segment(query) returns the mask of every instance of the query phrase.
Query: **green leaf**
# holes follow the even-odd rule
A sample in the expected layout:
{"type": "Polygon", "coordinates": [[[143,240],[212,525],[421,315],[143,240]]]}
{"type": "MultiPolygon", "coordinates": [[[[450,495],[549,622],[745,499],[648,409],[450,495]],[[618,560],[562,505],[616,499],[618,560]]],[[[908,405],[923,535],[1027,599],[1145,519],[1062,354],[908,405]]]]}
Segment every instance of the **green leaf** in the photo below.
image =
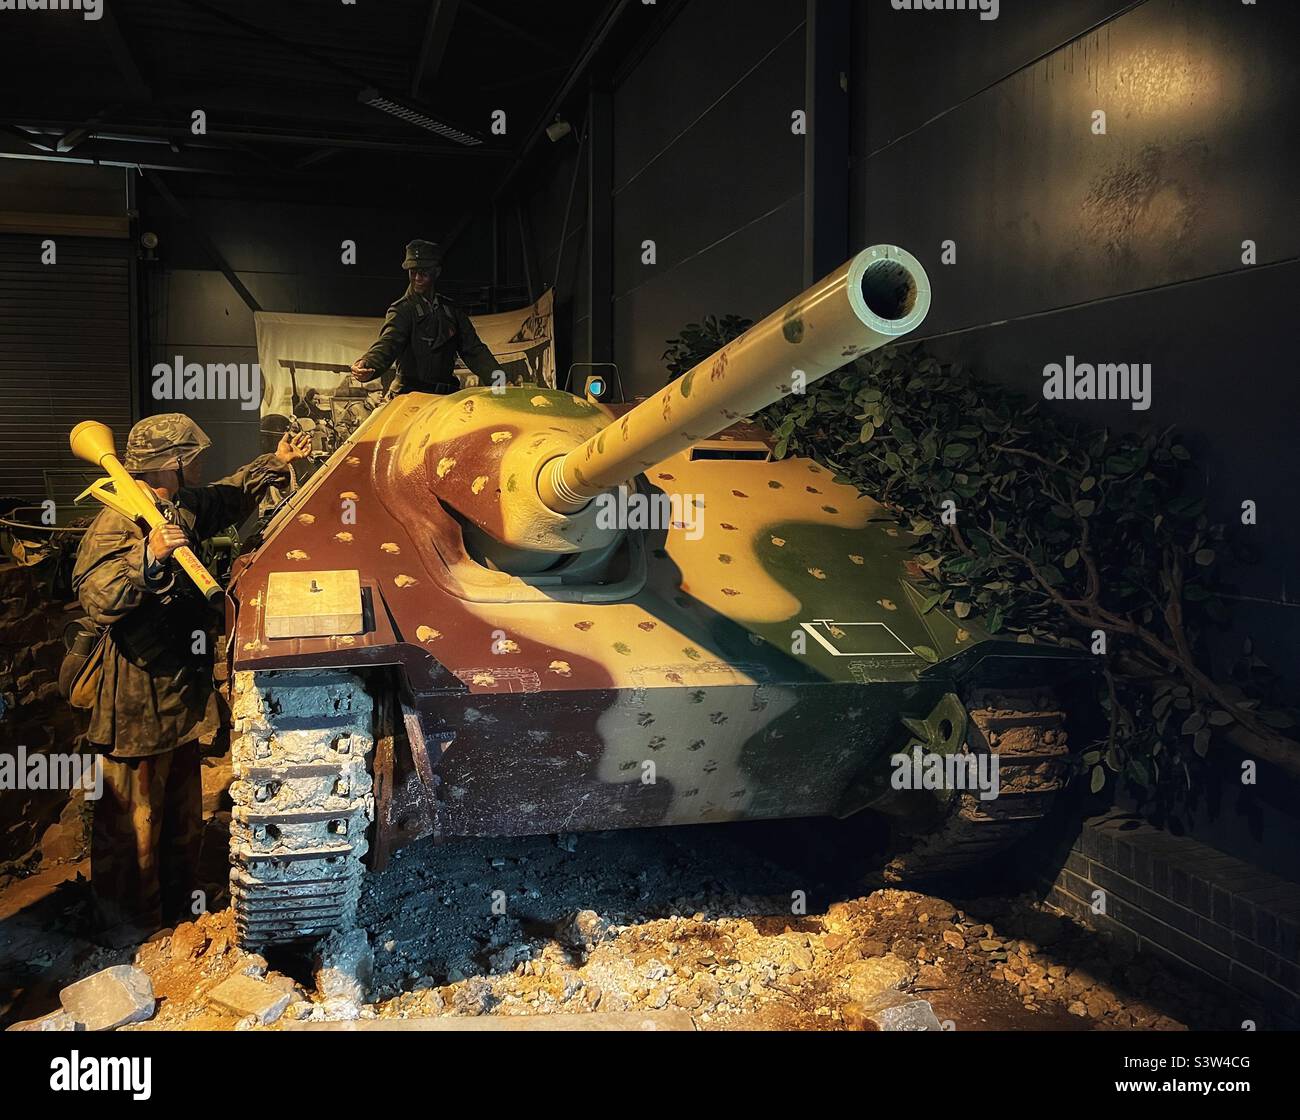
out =
{"type": "Polygon", "coordinates": [[[1096,508],[1096,502],[1089,499],[1082,499],[1075,502],[1073,507],[1076,514],[1082,518],[1087,518],[1091,516],[1096,508]]]}
{"type": "Polygon", "coordinates": [[[1204,727],[1206,722],[1205,714],[1198,712],[1194,712],[1183,722],[1180,733],[1184,735],[1189,735],[1194,733],[1204,727]]]}
{"type": "Polygon", "coordinates": [[[935,663],[939,660],[938,655],[934,649],[925,645],[913,646],[913,652],[928,662],[935,663]]]}
{"type": "Polygon", "coordinates": [[[1076,548],[1072,548],[1066,554],[1062,561],[1064,568],[1069,569],[1074,567],[1079,562],[1080,556],[1080,551],[1076,548]]]}
{"type": "Polygon", "coordinates": [[[1104,786],[1106,779],[1104,769],[1100,766],[1094,766],[1091,773],[1090,786],[1091,793],[1095,794],[1099,793],[1104,786]]]}
{"type": "Polygon", "coordinates": [[[1211,725],[1220,727],[1229,725],[1234,721],[1234,717],[1226,711],[1222,710],[1216,710],[1210,714],[1209,721],[1211,725]]]}
{"type": "Polygon", "coordinates": [[[939,592],[926,598],[922,604],[920,613],[927,614],[940,602],[943,597],[943,593],[939,592]]]}
{"type": "Polygon", "coordinates": [[[1203,728],[1196,733],[1193,742],[1193,748],[1198,756],[1205,757],[1208,751],[1212,733],[1209,728],[1203,728]]]}
{"type": "Polygon", "coordinates": [[[863,424],[859,436],[859,442],[864,444],[870,442],[874,437],[876,430],[875,424],[869,421],[863,424]]]}
{"type": "Polygon", "coordinates": [[[1213,564],[1215,557],[1214,549],[1202,548],[1195,553],[1195,561],[1199,566],[1207,567],[1213,564]]]}
{"type": "Polygon", "coordinates": [[[1290,713],[1272,710],[1263,710],[1258,713],[1259,718],[1269,726],[1278,729],[1285,729],[1295,726],[1296,721],[1290,713]]]}

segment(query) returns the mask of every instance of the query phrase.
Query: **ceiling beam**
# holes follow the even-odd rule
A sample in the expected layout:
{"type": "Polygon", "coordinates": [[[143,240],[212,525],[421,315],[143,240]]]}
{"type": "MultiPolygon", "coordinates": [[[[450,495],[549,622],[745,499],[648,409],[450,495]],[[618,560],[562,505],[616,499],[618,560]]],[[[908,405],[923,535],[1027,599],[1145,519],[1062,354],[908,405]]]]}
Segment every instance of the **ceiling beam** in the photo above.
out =
{"type": "Polygon", "coordinates": [[[114,12],[114,5],[103,4],[98,22],[101,33],[117,68],[125,82],[131,99],[139,101],[152,100],[152,90],[127,42],[114,12]]]}
{"type": "Polygon", "coordinates": [[[265,167],[242,160],[232,160],[227,153],[208,150],[173,151],[164,144],[143,144],[107,141],[100,139],[89,140],[79,145],[75,152],[59,152],[39,146],[19,130],[7,129],[0,125],[0,158],[13,158],[90,165],[98,165],[236,176],[265,175],[265,167]]]}
{"type": "Polygon", "coordinates": [[[425,84],[436,77],[442,64],[452,28],[456,18],[459,0],[431,0],[424,34],[419,55],[410,86],[410,96],[420,98],[425,84]]]}
{"type": "Polygon", "coordinates": [[[563,57],[565,53],[563,49],[555,43],[468,0],[464,0],[464,9],[485,21],[514,36],[556,56],[563,57]]]}
{"type": "MultiPolygon", "coordinates": [[[[243,127],[210,127],[201,144],[194,144],[195,138],[187,126],[157,122],[118,122],[108,126],[95,125],[93,133],[103,139],[154,141],[179,140],[187,146],[221,150],[213,141],[280,143],[315,148],[374,150],[416,156],[440,156],[508,159],[511,155],[509,150],[484,146],[470,148],[457,145],[415,143],[360,134],[346,137],[333,130],[285,132],[274,128],[243,127]]],[[[85,126],[87,122],[54,118],[23,118],[21,123],[63,134],[85,126]]],[[[35,143],[47,137],[31,137],[35,143]]]]}
{"type": "MultiPolygon", "coordinates": [[[[499,182],[491,197],[491,201],[497,201],[504,195],[524,166],[532,150],[544,135],[547,126],[557,114],[567,98],[585,74],[631,0],[610,0],[585,40],[568,72],[522,146],[510,168],[499,182]]],[[[472,220],[473,209],[464,212],[443,243],[444,252],[448,251],[472,220]]]]}
{"type": "Polygon", "coordinates": [[[223,274],[250,311],[257,312],[261,310],[260,304],[239,278],[220,251],[208,237],[205,231],[192,217],[187,208],[172,192],[162,176],[152,171],[145,171],[144,176],[167,205],[180,218],[203,251],[223,274]]]}
{"type": "MultiPolygon", "coordinates": [[[[314,63],[334,76],[343,75],[356,82],[361,89],[377,88],[388,97],[390,91],[370,77],[343,63],[325,56],[299,43],[294,42],[269,30],[230,14],[202,0],[181,0],[187,7],[205,14],[238,30],[250,38],[276,44],[284,50],[314,63]]],[[[414,102],[412,107],[450,127],[470,133],[474,130],[463,129],[446,120],[432,107],[412,98],[414,102]]]]}

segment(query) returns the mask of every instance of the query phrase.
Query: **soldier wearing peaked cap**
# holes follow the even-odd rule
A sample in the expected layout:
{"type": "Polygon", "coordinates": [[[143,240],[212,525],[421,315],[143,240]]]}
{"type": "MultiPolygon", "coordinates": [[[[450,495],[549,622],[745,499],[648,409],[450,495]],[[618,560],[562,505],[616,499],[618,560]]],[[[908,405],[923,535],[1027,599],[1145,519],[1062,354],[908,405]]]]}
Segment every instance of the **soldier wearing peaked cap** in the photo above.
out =
{"type": "Polygon", "coordinates": [[[360,382],[370,381],[396,364],[397,375],[389,392],[396,394],[413,391],[446,394],[461,388],[454,371],[457,354],[481,381],[489,381],[500,366],[488,347],[480,339],[468,315],[447,298],[435,292],[434,285],[441,272],[441,249],[433,242],[418,239],[408,243],[402,267],[408,271],[409,285],[404,295],[390,306],[378,338],[367,353],[353,363],[352,374],[360,382]]]}
{"type": "Polygon", "coordinates": [[[92,888],[105,941],[127,945],[176,920],[189,917],[202,817],[199,753],[193,733],[206,708],[212,685],[212,639],[219,621],[189,580],[173,575],[170,558],[181,545],[193,545],[248,516],[267,487],[292,485],[292,463],[310,450],[305,435],[285,433],[275,450],[211,485],[202,486],[200,460],[211,442],[201,428],[185,415],[174,413],[144,418],[130,430],[123,466],[150,488],[168,523],[150,532],[112,509],[103,509],[84,534],[74,566],[73,587],[92,622],[102,629],[100,641],[77,680],[84,683],[76,699],[90,708],[88,744],[104,756],[103,796],[92,806],[92,888]]]}

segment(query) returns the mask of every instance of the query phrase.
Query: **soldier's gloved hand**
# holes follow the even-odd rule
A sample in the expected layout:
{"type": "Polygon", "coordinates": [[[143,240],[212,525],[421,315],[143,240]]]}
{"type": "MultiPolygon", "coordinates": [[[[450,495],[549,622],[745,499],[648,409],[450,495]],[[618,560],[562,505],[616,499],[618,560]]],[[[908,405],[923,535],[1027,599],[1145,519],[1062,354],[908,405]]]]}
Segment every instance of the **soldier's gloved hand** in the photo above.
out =
{"type": "Polygon", "coordinates": [[[184,529],[177,525],[168,523],[152,529],[147,539],[147,552],[150,560],[161,563],[170,557],[175,551],[189,543],[184,529]]]}

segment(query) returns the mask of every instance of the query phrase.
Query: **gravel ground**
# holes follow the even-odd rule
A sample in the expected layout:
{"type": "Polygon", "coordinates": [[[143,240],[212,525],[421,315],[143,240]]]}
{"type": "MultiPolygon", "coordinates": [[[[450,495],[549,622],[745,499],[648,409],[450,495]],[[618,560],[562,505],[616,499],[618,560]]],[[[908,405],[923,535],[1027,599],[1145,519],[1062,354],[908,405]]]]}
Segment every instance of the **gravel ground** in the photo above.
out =
{"type": "Polygon", "coordinates": [[[1229,1008],[1148,962],[1133,959],[1030,897],[940,898],[892,888],[865,892],[808,871],[825,865],[825,852],[809,854],[807,827],[770,824],[416,844],[398,852],[383,873],[371,875],[359,914],[374,958],[366,995],[351,1000],[318,983],[310,960],[290,953],[269,954],[270,961],[235,948],[230,911],[207,914],[132,951],[101,950],[80,939],[75,921],[85,884],[70,882],[0,923],[0,968],[13,990],[5,1021],[36,1016],[56,1005],[59,986],[112,964],[132,962],[150,975],[160,1003],[152,1020],[126,1029],[280,1029],[288,1020],[394,1019],[449,1015],[534,1015],[560,1012],[674,1010],[687,1012],[700,1029],[876,1029],[862,1006],[882,987],[899,987],[928,1000],[948,1029],[1162,1029],[1234,1027],[1229,1008]],[[209,1003],[208,991],[238,971],[264,977],[293,997],[281,1020],[265,1028],[209,1003]]]}

